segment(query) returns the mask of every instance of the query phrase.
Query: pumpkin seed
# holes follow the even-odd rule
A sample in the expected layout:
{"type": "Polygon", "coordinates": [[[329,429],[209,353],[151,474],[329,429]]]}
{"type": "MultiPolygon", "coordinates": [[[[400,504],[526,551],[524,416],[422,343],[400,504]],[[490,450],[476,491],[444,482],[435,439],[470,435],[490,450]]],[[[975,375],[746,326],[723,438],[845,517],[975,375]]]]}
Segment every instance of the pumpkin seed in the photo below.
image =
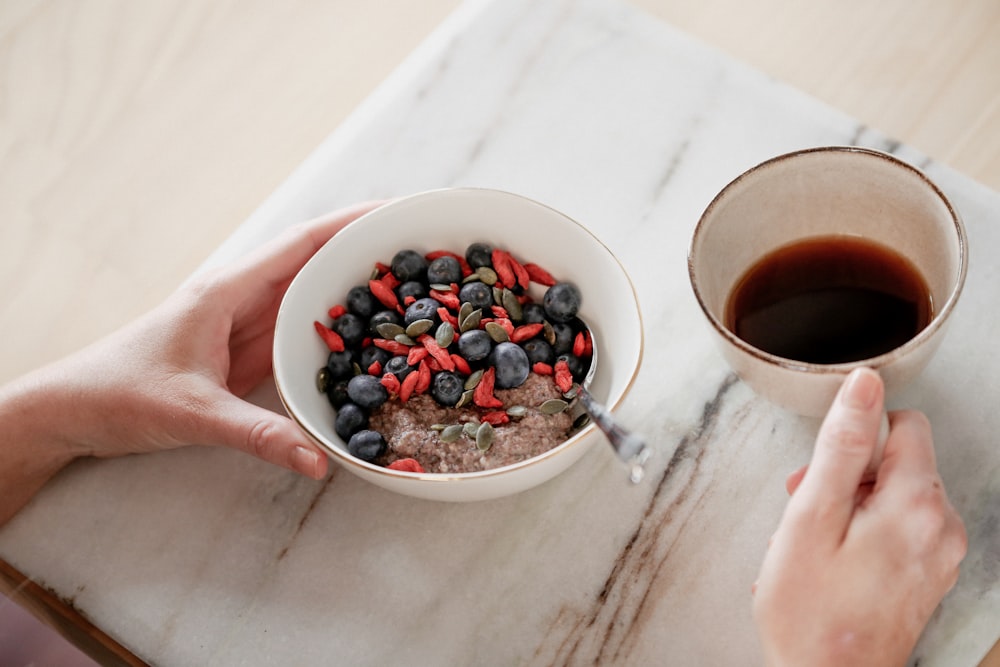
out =
{"type": "Polygon", "coordinates": [[[518,419],[524,417],[527,413],[527,407],[520,405],[515,405],[510,407],[506,410],[506,414],[514,419],[518,419]]]}
{"type": "Polygon", "coordinates": [[[565,411],[569,405],[566,401],[559,399],[548,399],[539,406],[539,410],[542,414],[549,415],[554,415],[565,411]]]}
{"type": "Polygon", "coordinates": [[[463,433],[469,437],[474,439],[477,437],[477,433],[480,427],[479,423],[475,421],[466,422],[463,426],[463,433]]]}
{"type": "Polygon", "coordinates": [[[493,286],[498,281],[498,277],[496,273],[491,267],[482,266],[477,268],[475,275],[477,275],[480,281],[489,286],[493,286]]]}
{"type": "Polygon", "coordinates": [[[477,447],[480,451],[485,452],[492,446],[494,439],[495,432],[491,424],[487,422],[484,422],[477,428],[475,438],[477,447]]]}
{"type": "Polygon", "coordinates": [[[497,285],[493,285],[493,300],[495,304],[500,305],[502,304],[503,294],[503,288],[497,285]]]}
{"type": "Polygon", "coordinates": [[[473,372],[466,380],[464,384],[464,390],[473,390],[478,385],[482,378],[484,374],[484,369],[480,369],[473,372]]]}
{"type": "Polygon", "coordinates": [[[519,321],[523,318],[523,311],[522,306],[516,295],[510,289],[504,289],[502,297],[502,305],[512,320],[519,321]]]}
{"type": "Polygon", "coordinates": [[[394,338],[395,341],[401,344],[409,346],[413,346],[417,343],[415,341],[404,333],[396,336],[394,338]]]}
{"type": "Polygon", "coordinates": [[[488,322],[485,326],[485,330],[497,344],[509,341],[509,337],[506,330],[500,325],[495,322],[488,322]]]}
{"type": "Polygon", "coordinates": [[[405,330],[405,334],[411,338],[414,339],[427,332],[434,324],[433,320],[427,319],[420,319],[411,323],[405,330]]]}
{"type": "MultiPolygon", "coordinates": [[[[483,314],[482,309],[474,309],[464,319],[460,319],[460,331],[463,333],[470,330],[478,328],[481,322],[483,314]]],[[[466,302],[467,305],[472,305],[466,302]]]]}
{"type": "Polygon", "coordinates": [[[316,387],[320,393],[325,393],[329,385],[330,374],[327,368],[323,367],[317,372],[316,379],[316,387]]]}
{"type": "Polygon", "coordinates": [[[406,333],[403,327],[395,323],[389,322],[385,322],[378,325],[375,330],[385,339],[393,339],[397,336],[406,333]]]}
{"type": "Polygon", "coordinates": [[[471,303],[467,301],[461,303],[457,316],[457,320],[460,324],[471,314],[474,309],[471,303]]]}
{"type": "Polygon", "coordinates": [[[455,406],[457,408],[461,408],[466,406],[473,402],[474,394],[474,390],[465,390],[455,406]]]}
{"type": "Polygon", "coordinates": [[[430,430],[435,431],[442,431],[449,425],[440,423],[436,423],[429,426],[430,430]]]}
{"type": "Polygon", "coordinates": [[[551,324],[548,320],[544,320],[543,325],[543,335],[546,341],[551,345],[556,345],[556,336],[555,331],[551,324]]]}
{"type": "Polygon", "coordinates": [[[429,285],[430,289],[440,292],[452,292],[451,284],[433,283],[429,285]]]}
{"type": "Polygon", "coordinates": [[[454,339],[455,333],[453,325],[449,322],[443,322],[438,327],[435,333],[435,340],[439,347],[446,348],[450,346],[454,339]]]}
{"type": "Polygon", "coordinates": [[[449,443],[457,441],[462,436],[464,429],[461,424],[452,424],[443,429],[439,436],[441,441],[449,443]]]}

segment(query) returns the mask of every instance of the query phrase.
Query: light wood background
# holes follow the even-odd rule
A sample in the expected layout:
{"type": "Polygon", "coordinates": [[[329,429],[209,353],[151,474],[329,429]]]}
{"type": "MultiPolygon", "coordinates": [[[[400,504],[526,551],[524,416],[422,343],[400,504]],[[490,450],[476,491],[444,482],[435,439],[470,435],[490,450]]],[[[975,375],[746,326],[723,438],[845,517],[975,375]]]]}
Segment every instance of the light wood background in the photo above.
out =
{"type": "MultiPolygon", "coordinates": [[[[457,4],[458,0],[1,0],[0,5],[0,285],[0,383],[78,348],[151,308],[176,287],[457,4]]],[[[635,0],[635,5],[996,189],[1000,189],[1000,3],[995,0],[698,0],[635,0]]]]}

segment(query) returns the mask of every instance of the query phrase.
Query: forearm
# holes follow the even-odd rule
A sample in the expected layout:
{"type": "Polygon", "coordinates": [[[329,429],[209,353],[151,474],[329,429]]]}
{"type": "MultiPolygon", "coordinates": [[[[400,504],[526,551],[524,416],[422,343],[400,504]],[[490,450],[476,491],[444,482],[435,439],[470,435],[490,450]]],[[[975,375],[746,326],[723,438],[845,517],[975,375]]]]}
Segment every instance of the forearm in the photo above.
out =
{"type": "Polygon", "coordinates": [[[29,501],[47,481],[81,453],[67,436],[66,421],[74,411],[66,409],[71,399],[68,389],[58,387],[52,370],[42,369],[0,388],[0,525],[6,522],[29,501]]]}

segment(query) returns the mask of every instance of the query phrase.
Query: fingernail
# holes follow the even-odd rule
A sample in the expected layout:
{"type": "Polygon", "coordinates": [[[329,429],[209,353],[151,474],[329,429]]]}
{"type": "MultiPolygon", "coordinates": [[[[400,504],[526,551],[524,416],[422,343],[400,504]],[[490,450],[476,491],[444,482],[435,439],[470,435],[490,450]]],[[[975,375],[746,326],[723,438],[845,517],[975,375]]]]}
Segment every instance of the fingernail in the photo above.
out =
{"type": "Polygon", "coordinates": [[[301,445],[294,447],[291,458],[291,462],[294,470],[302,474],[315,479],[317,476],[317,471],[320,461],[320,455],[313,450],[301,445]]]}
{"type": "Polygon", "coordinates": [[[848,376],[841,394],[841,403],[850,408],[866,410],[873,407],[877,399],[880,384],[879,377],[875,372],[868,369],[857,369],[848,376]]]}

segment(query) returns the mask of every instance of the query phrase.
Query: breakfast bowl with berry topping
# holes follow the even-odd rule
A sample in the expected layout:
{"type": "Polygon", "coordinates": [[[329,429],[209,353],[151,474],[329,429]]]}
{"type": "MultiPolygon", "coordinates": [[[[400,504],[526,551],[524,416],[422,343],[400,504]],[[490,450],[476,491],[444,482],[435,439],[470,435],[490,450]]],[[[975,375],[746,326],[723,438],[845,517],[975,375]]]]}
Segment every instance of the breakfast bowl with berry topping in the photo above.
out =
{"type": "Polygon", "coordinates": [[[602,437],[577,403],[574,390],[582,385],[612,411],[624,400],[636,375],[644,348],[641,317],[635,290],[623,266],[588,229],[550,207],[508,192],[475,188],[455,188],[421,193],[390,202],[356,220],[326,243],[293,279],[282,302],[276,323],[273,360],[275,384],[286,411],[315,443],[343,467],[380,487],[414,497],[445,501],[480,501],[525,491],[565,471],[602,437]]]}

